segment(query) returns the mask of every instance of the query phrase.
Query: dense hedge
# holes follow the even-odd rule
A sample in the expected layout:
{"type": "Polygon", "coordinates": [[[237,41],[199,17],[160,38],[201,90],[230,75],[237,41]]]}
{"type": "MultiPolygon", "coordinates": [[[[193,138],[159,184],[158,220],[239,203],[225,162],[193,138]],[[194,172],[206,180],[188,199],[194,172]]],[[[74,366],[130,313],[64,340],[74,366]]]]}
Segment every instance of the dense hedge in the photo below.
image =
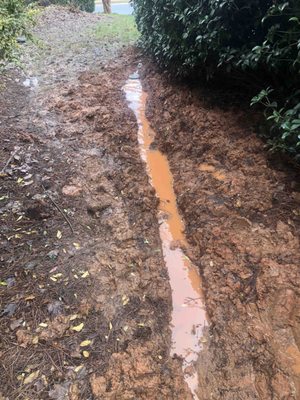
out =
{"type": "Polygon", "coordinates": [[[0,3],[0,72],[7,63],[12,61],[16,61],[17,39],[18,35],[23,35],[27,33],[27,28],[29,23],[32,19],[32,14],[30,9],[25,4],[23,0],[1,0],[0,3]]]}
{"type": "Polygon", "coordinates": [[[141,33],[141,43],[145,50],[153,55],[159,64],[179,75],[198,74],[210,79],[219,74],[231,76],[239,73],[245,80],[255,76],[256,84],[264,89],[252,102],[262,102],[266,108],[266,116],[272,123],[270,135],[273,148],[279,148],[300,159],[300,92],[296,90],[300,87],[300,0],[285,1],[279,0],[188,0],[134,0],[134,6],[138,28],[141,33]],[[264,85],[269,86],[268,90],[264,85]]]}

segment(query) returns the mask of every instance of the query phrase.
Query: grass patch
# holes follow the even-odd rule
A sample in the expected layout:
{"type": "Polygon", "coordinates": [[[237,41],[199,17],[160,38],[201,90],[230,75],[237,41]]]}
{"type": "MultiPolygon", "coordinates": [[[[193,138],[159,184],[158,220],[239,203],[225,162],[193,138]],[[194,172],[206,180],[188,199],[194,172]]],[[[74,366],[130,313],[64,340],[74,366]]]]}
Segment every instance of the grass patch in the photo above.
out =
{"type": "Polygon", "coordinates": [[[137,30],[134,17],[131,15],[126,15],[111,14],[107,18],[103,19],[96,29],[95,33],[96,37],[106,42],[118,42],[124,44],[131,44],[135,42],[138,38],[139,34],[137,30]]]}

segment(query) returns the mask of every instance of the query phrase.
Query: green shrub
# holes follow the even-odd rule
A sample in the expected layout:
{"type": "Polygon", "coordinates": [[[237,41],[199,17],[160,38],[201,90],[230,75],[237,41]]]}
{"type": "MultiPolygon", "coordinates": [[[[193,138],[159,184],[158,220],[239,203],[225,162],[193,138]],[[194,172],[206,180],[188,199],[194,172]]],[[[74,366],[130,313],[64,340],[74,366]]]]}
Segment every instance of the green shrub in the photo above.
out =
{"type": "MultiPolygon", "coordinates": [[[[160,65],[178,75],[198,74],[210,79],[217,75],[231,76],[242,73],[244,79],[255,76],[263,90],[265,84],[272,87],[272,92],[268,92],[268,98],[272,108],[268,105],[266,115],[272,123],[270,137],[274,148],[279,148],[299,158],[300,154],[300,129],[295,123],[289,124],[291,117],[299,120],[299,109],[300,97],[295,88],[300,88],[300,7],[299,0],[191,0],[187,2],[183,0],[134,0],[134,6],[138,28],[141,33],[141,45],[146,51],[151,53],[160,65]],[[272,117],[274,111],[280,114],[280,119],[272,117]]],[[[255,101],[264,100],[258,96],[255,101]]]]}
{"type": "Polygon", "coordinates": [[[1,0],[0,7],[0,70],[9,62],[16,61],[16,51],[18,46],[17,41],[17,37],[21,35],[27,35],[27,29],[30,21],[32,21],[32,15],[31,11],[25,4],[23,0],[1,0]]]}
{"type": "Polygon", "coordinates": [[[78,8],[83,11],[90,12],[94,12],[95,8],[95,0],[34,0],[32,1],[37,1],[39,5],[44,6],[48,6],[52,4],[55,4],[69,6],[78,8]]]}

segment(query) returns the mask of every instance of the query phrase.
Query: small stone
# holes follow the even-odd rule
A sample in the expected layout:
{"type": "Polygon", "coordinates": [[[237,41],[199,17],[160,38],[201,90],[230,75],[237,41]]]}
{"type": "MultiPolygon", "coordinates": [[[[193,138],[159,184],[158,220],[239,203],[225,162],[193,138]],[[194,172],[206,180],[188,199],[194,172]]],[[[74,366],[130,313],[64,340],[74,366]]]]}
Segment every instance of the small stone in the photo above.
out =
{"type": "Polygon", "coordinates": [[[47,255],[51,260],[55,260],[58,256],[59,252],[58,250],[51,250],[47,255]]]}
{"type": "Polygon", "coordinates": [[[37,261],[31,261],[27,263],[24,267],[25,270],[33,270],[35,266],[36,268],[37,264],[37,261]]]}
{"type": "Polygon", "coordinates": [[[1,316],[5,316],[6,315],[10,317],[11,316],[14,314],[17,308],[17,304],[15,303],[11,303],[9,304],[2,310],[1,315],[1,316]]]}
{"type": "Polygon", "coordinates": [[[62,193],[67,196],[73,197],[77,196],[82,192],[82,188],[74,185],[69,185],[71,186],[64,186],[62,190],[62,193]]]}
{"type": "Polygon", "coordinates": [[[20,36],[17,38],[17,42],[20,44],[25,44],[26,42],[26,40],[25,36],[20,36]]]}

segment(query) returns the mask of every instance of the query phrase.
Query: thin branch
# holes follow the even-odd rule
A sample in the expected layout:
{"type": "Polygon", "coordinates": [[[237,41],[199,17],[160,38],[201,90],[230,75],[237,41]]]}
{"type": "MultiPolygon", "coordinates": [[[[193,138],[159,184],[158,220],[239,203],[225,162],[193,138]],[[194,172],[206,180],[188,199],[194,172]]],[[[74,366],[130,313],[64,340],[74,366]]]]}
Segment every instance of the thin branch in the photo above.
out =
{"type": "Polygon", "coordinates": [[[1,173],[5,173],[5,171],[8,166],[16,154],[19,149],[20,151],[20,148],[19,147],[15,147],[15,148],[11,155],[2,169],[0,173],[3,174],[1,173]]]}
{"type": "Polygon", "coordinates": [[[74,229],[69,219],[61,208],[53,199],[47,191],[43,184],[42,183],[42,187],[45,193],[49,199],[61,214],[69,226],[73,234],[74,234],[74,229]]]}

